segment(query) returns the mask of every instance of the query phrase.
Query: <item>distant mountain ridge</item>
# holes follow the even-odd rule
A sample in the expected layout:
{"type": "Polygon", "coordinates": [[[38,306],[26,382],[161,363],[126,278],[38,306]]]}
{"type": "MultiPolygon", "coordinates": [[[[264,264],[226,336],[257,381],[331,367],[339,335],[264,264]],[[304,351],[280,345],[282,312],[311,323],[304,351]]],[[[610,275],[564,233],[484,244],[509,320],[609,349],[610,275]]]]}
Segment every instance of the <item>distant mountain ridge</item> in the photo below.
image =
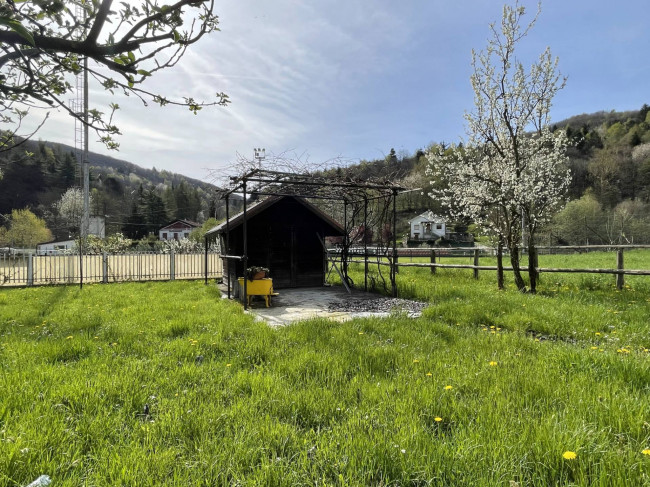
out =
{"type": "MultiPolygon", "coordinates": [[[[88,157],[90,166],[96,168],[113,168],[116,172],[127,173],[132,173],[150,182],[155,185],[162,184],[171,177],[175,180],[184,180],[194,186],[200,187],[206,190],[215,190],[219,188],[216,185],[177,173],[165,170],[149,169],[128,161],[114,157],[89,151],[88,157]]],[[[59,147],[62,152],[69,152],[76,153],[76,149],[66,144],[45,141],[41,141],[47,146],[52,148],[59,147]]]]}
{"type": "MultiPolygon", "coordinates": [[[[129,234],[134,238],[141,238],[156,232],[156,229],[175,219],[186,219],[202,222],[210,217],[221,218],[223,204],[218,197],[218,186],[166,170],[148,169],[127,161],[89,151],[88,157],[90,169],[91,214],[106,216],[106,234],[118,232],[129,234]]],[[[61,224],[61,216],[56,205],[68,189],[81,186],[81,171],[74,147],[65,144],[30,140],[0,154],[0,167],[2,174],[0,181],[0,212],[6,223],[13,210],[29,209],[37,216],[44,219],[57,238],[70,234],[76,231],[61,224]]]]}

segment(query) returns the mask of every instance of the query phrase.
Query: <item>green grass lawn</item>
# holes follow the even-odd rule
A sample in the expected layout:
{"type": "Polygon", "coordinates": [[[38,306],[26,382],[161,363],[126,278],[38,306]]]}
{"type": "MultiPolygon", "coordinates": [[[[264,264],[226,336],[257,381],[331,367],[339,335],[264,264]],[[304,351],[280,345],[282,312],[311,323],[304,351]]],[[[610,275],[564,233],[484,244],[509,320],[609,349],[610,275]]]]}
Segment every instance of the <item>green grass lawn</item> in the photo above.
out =
{"type": "MultiPolygon", "coordinates": [[[[0,290],[0,486],[23,486],[44,473],[53,477],[53,486],[100,485],[397,485],[548,486],[553,485],[650,486],[650,278],[627,279],[628,287],[617,293],[612,276],[543,275],[539,295],[522,295],[511,287],[498,293],[493,273],[484,272],[476,282],[469,271],[402,269],[398,277],[400,293],[432,303],[421,318],[413,319],[396,312],[388,319],[362,319],[344,323],[313,320],[274,330],[244,314],[240,305],[220,299],[216,288],[193,282],[101,285],[0,290]],[[564,453],[573,452],[577,457],[565,460],[564,453]]],[[[591,254],[585,267],[611,267],[587,264],[601,257],[591,254]]]]}

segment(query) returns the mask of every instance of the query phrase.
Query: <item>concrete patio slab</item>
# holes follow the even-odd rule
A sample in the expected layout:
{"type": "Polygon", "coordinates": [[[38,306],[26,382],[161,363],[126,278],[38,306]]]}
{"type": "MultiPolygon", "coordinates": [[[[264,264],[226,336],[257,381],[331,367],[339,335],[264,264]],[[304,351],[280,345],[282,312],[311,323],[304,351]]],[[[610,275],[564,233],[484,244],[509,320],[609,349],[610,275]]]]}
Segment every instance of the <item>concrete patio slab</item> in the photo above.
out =
{"type": "MultiPolygon", "coordinates": [[[[258,319],[265,321],[271,326],[283,326],[295,321],[317,318],[322,318],[343,321],[361,317],[384,317],[389,315],[390,311],[382,310],[377,312],[375,303],[387,300],[389,305],[393,300],[377,294],[354,290],[350,294],[341,286],[283,289],[278,290],[279,295],[272,298],[272,306],[266,309],[264,300],[260,297],[254,297],[248,311],[258,319]],[[363,306],[366,301],[374,306],[363,306]]],[[[421,313],[408,313],[412,316],[417,316],[421,313]]],[[[221,292],[223,296],[226,296],[225,292],[221,292]]]]}

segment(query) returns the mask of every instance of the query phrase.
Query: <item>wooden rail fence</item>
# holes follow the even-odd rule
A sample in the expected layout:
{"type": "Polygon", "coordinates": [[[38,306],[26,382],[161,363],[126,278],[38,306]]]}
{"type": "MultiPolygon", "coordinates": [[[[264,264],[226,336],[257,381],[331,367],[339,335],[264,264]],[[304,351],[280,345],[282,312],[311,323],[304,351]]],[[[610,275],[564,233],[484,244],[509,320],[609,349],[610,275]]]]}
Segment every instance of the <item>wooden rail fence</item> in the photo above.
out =
{"type": "MultiPolygon", "coordinates": [[[[436,269],[472,269],[475,280],[479,278],[479,271],[498,271],[498,266],[490,266],[480,265],[480,255],[488,250],[492,256],[494,249],[479,248],[471,249],[460,249],[459,254],[454,255],[449,249],[413,249],[418,251],[418,255],[410,254],[410,257],[429,255],[430,263],[412,263],[395,262],[396,267],[411,267],[430,268],[432,273],[436,273],[436,269]],[[446,256],[465,256],[472,255],[474,264],[442,264],[438,261],[441,253],[446,256]]],[[[650,270],[644,269],[624,269],[624,250],[650,248],[650,245],[597,245],[590,246],[539,247],[544,250],[554,250],[558,252],[564,252],[570,250],[586,251],[603,250],[616,250],[616,268],[603,269],[587,268],[551,268],[537,267],[538,273],[572,273],[595,274],[608,274],[616,276],[616,287],[621,290],[625,285],[624,275],[645,276],[650,276],[650,270]]],[[[391,262],[371,260],[367,256],[362,260],[355,258],[350,259],[350,263],[371,264],[386,266],[392,266],[391,262]]],[[[398,253],[398,257],[409,256],[408,249],[399,249],[403,252],[398,253]]],[[[503,271],[513,271],[512,266],[504,266],[503,271]]],[[[528,272],[528,266],[521,266],[521,272],[528,272]]]]}

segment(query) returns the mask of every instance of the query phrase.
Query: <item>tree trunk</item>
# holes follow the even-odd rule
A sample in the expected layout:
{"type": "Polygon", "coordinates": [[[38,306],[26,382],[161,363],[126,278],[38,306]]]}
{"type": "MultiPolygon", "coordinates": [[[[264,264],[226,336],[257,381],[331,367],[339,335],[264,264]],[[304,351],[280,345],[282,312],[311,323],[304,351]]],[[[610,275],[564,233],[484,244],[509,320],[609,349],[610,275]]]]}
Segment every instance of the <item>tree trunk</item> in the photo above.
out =
{"type": "Polygon", "coordinates": [[[538,257],[537,250],[533,242],[533,238],[529,238],[528,245],[528,255],[529,259],[528,272],[530,284],[530,292],[534,294],[536,293],[536,285],[539,275],[537,271],[538,263],[538,257]]]}
{"type": "Polygon", "coordinates": [[[504,287],[504,282],[503,259],[503,241],[502,237],[499,237],[497,248],[497,271],[498,289],[503,291],[504,287]]]}
{"type": "Polygon", "coordinates": [[[513,269],[514,279],[516,285],[519,291],[524,292],[526,291],[526,286],[521,274],[520,265],[519,249],[519,245],[513,241],[510,241],[508,247],[509,247],[510,255],[511,265],[513,269]]]}

